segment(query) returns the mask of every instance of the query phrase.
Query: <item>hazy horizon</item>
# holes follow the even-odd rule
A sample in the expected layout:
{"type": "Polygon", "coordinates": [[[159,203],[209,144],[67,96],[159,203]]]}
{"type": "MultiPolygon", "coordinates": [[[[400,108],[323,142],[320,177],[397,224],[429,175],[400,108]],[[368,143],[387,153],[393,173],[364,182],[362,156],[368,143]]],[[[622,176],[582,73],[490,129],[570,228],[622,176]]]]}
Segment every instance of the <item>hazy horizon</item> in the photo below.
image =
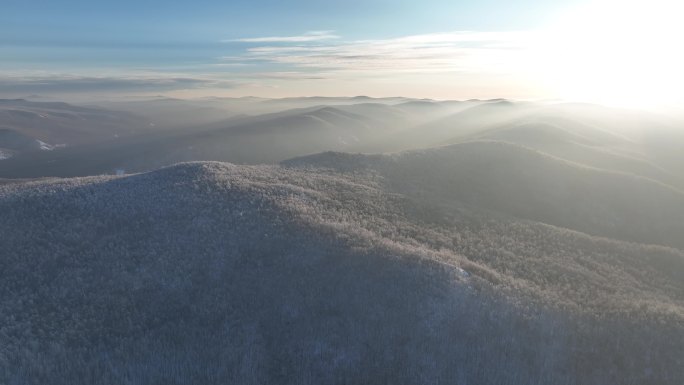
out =
{"type": "Polygon", "coordinates": [[[514,4],[497,0],[466,4],[438,0],[422,3],[407,1],[347,2],[343,4],[300,0],[286,7],[272,1],[223,3],[207,0],[187,4],[169,4],[153,1],[135,7],[129,0],[111,4],[93,4],[79,0],[34,2],[30,5],[12,0],[3,6],[0,48],[4,59],[0,67],[0,98],[42,97],[69,100],[105,99],[157,95],[180,98],[257,96],[270,98],[316,96],[367,95],[373,97],[401,96],[445,100],[506,98],[520,100],[561,100],[597,103],[613,106],[650,109],[677,108],[684,104],[678,89],[684,86],[680,70],[684,66],[683,55],[675,47],[683,31],[676,17],[683,7],[674,0],[638,1],[591,0],[525,1],[514,4]]]}

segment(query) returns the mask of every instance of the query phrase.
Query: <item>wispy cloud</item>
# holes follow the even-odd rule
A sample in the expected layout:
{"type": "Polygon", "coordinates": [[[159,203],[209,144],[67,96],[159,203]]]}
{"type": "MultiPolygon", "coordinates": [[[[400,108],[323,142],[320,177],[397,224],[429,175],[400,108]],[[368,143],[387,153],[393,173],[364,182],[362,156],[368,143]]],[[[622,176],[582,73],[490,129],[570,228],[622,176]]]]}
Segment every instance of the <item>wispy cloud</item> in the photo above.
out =
{"type": "Polygon", "coordinates": [[[221,40],[224,42],[259,43],[291,43],[312,42],[336,39],[340,37],[332,33],[335,31],[310,31],[302,35],[294,36],[282,36],[262,37],[221,40]]]}
{"type": "Polygon", "coordinates": [[[19,96],[27,94],[57,94],[138,93],[187,91],[198,93],[220,89],[235,92],[253,83],[265,87],[280,87],[295,89],[295,83],[306,88],[306,93],[318,92],[318,84],[325,83],[327,87],[336,87],[346,92],[357,86],[362,90],[372,81],[375,86],[381,84],[422,86],[473,85],[484,79],[486,84],[495,84],[490,75],[509,74],[518,66],[525,67],[525,52],[533,37],[530,32],[474,32],[466,31],[415,35],[384,39],[364,40],[345,40],[334,35],[333,31],[312,31],[298,36],[251,38],[232,40],[251,44],[231,46],[225,56],[211,62],[195,63],[168,69],[164,72],[158,68],[142,68],[84,75],[36,72],[3,73],[0,77],[0,94],[19,96]]]}
{"type": "Polygon", "coordinates": [[[63,93],[104,92],[167,91],[204,88],[230,88],[234,86],[233,82],[220,79],[194,77],[170,76],[124,76],[94,77],[59,74],[44,74],[42,75],[24,75],[0,77],[0,90],[6,94],[19,94],[36,92],[45,93],[63,93]]]}
{"type": "Polygon", "coordinates": [[[292,71],[283,71],[281,72],[266,72],[251,74],[255,78],[266,79],[289,80],[295,80],[299,79],[308,80],[320,80],[327,79],[331,78],[331,74],[320,72],[292,71]]]}
{"type": "Polygon", "coordinates": [[[238,61],[262,62],[303,69],[343,72],[366,72],[385,76],[392,73],[477,72],[508,70],[519,55],[527,46],[531,38],[529,32],[479,32],[463,31],[456,32],[415,35],[389,39],[348,41],[318,42],[314,44],[306,40],[271,40],[267,39],[250,41],[267,43],[278,42],[292,44],[278,45],[262,45],[249,48],[241,55],[222,58],[225,62],[238,61]]]}

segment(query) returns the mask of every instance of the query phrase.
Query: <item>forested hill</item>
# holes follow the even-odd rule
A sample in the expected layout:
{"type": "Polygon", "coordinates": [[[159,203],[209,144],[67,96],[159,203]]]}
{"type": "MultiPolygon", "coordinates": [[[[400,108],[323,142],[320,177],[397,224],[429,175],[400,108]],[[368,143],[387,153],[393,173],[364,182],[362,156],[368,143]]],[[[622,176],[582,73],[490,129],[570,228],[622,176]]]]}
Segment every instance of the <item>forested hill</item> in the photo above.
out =
{"type": "Polygon", "coordinates": [[[684,248],[684,191],[655,180],[633,174],[606,170],[579,164],[543,153],[521,145],[495,141],[473,141],[437,148],[384,155],[366,155],[329,152],[290,160],[284,163],[289,166],[331,169],[344,174],[370,174],[382,176],[383,184],[389,190],[435,204],[454,205],[467,205],[580,231],[585,233],[635,242],[664,245],[684,248]]]}
{"type": "MultiPolygon", "coordinates": [[[[394,156],[354,157],[352,164],[336,160],[339,169],[300,159],[280,166],[238,166],[225,163],[185,163],[144,174],[0,184],[0,382],[10,384],[142,384],[155,383],[202,384],[453,383],[597,384],[620,383],[679,384],[684,375],[684,253],[679,249],[594,236],[496,205],[484,208],[479,202],[495,202],[496,195],[473,200],[468,189],[479,185],[445,179],[442,170],[427,168],[427,158],[444,160],[457,155],[417,152],[394,156]],[[391,170],[398,162],[414,182],[391,170]]],[[[596,181],[579,171],[567,174],[586,184],[596,181]]],[[[458,161],[447,168],[464,178],[475,174],[458,170],[458,161]]],[[[679,195],[649,187],[664,197],[679,195]]],[[[550,171],[568,170],[553,162],[550,171]]]]}

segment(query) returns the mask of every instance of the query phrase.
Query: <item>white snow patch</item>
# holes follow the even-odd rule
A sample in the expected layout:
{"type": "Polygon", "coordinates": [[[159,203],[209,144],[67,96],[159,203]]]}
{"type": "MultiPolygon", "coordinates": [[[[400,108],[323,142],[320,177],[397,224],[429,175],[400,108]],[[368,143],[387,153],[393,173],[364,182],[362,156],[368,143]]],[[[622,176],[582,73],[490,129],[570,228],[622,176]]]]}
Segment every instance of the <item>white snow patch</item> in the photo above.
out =
{"type": "Polygon", "coordinates": [[[51,145],[46,143],[39,140],[36,141],[39,143],[40,147],[41,150],[50,151],[54,149],[55,147],[51,145]]]}
{"type": "Polygon", "coordinates": [[[463,277],[466,278],[470,277],[470,273],[465,270],[461,268],[457,268],[458,273],[463,277]]]}

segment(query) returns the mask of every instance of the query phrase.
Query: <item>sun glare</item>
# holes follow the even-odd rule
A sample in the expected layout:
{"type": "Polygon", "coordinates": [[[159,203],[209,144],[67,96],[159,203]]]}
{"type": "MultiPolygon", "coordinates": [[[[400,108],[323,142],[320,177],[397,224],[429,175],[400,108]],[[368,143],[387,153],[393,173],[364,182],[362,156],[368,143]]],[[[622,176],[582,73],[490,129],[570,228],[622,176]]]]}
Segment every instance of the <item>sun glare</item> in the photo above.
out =
{"type": "Polygon", "coordinates": [[[680,41],[684,35],[684,23],[680,22],[684,11],[684,4],[679,0],[654,0],[650,1],[596,1],[565,13],[560,19],[553,22],[542,34],[534,58],[537,74],[549,90],[564,99],[578,100],[630,107],[676,106],[682,102],[684,56],[680,41]]]}

